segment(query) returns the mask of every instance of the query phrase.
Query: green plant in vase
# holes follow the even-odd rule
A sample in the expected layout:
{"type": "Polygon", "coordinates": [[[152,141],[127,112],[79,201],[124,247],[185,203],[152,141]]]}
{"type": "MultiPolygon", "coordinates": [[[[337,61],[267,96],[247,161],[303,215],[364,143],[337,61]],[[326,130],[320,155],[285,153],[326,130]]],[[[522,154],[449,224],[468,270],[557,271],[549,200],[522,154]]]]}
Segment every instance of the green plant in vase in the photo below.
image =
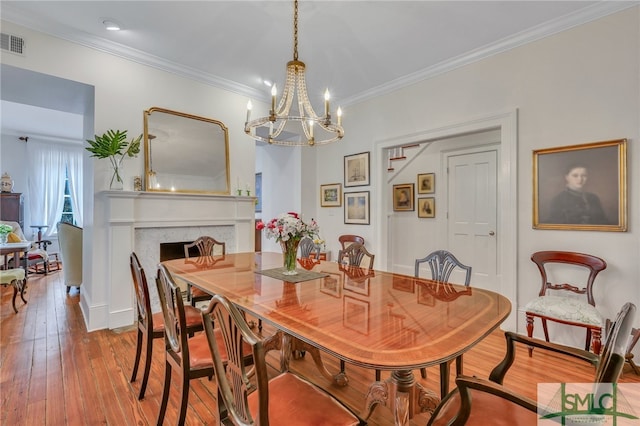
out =
{"type": "Polygon", "coordinates": [[[95,140],[87,140],[89,146],[85,149],[93,154],[90,156],[102,159],[109,159],[114,171],[110,183],[110,189],[117,187],[121,189],[123,185],[123,181],[120,172],[122,162],[125,157],[135,157],[140,151],[140,146],[142,138],[142,134],[127,142],[127,131],[113,130],[109,130],[101,136],[95,134],[95,140]]]}

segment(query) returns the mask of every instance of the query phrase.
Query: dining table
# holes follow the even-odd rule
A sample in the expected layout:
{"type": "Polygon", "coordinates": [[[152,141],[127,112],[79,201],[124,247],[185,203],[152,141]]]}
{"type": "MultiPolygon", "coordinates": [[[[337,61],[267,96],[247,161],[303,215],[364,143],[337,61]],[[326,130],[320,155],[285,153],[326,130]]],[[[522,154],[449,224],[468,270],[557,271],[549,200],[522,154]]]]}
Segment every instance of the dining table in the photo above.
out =
{"type": "MultiPolygon", "coordinates": [[[[21,242],[4,243],[0,244],[0,254],[3,258],[4,269],[8,269],[9,257],[8,255],[12,254],[14,259],[21,259],[21,253],[25,253],[25,254],[22,264],[23,262],[24,269],[28,271],[27,264],[26,254],[29,250],[32,244],[30,241],[19,241],[21,242]]],[[[15,262],[14,263],[14,267],[19,267],[15,262]]]]}
{"type": "Polygon", "coordinates": [[[432,412],[448,389],[449,362],[465,353],[498,327],[511,313],[511,302],[504,296],[489,290],[441,282],[395,273],[315,259],[297,259],[296,275],[283,275],[283,254],[268,252],[249,252],[162,261],[171,274],[208,293],[224,295],[242,311],[277,330],[269,343],[281,350],[281,369],[287,369],[291,354],[309,353],[323,376],[339,385],[348,385],[347,372],[329,372],[322,362],[321,353],[329,354],[347,363],[374,370],[391,371],[389,378],[371,383],[363,402],[362,417],[367,418],[379,404],[392,410],[395,425],[407,425],[415,414],[432,412]],[[416,381],[413,370],[437,365],[441,368],[440,396],[416,381]]]}

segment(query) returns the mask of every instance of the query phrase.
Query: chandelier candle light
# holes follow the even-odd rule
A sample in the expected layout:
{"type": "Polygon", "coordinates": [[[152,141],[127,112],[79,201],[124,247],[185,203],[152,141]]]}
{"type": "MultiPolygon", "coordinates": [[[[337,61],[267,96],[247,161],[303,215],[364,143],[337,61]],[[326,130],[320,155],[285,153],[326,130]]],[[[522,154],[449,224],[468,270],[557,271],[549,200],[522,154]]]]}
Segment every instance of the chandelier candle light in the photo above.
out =
{"type": "Polygon", "coordinates": [[[313,218],[310,223],[303,222],[299,215],[294,212],[289,212],[280,215],[266,223],[259,221],[256,224],[256,229],[260,230],[265,229],[266,238],[274,239],[282,245],[283,257],[284,275],[297,275],[296,267],[297,251],[301,239],[306,236],[312,238],[318,235],[319,231],[319,227],[313,218]]]}
{"type": "Polygon", "coordinates": [[[276,104],[277,88],[273,83],[271,90],[271,107],[268,116],[251,120],[252,101],[248,101],[245,128],[245,132],[254,139],[272,144],[288,146],[312,146],[330,143],[341,139],[344,135],[341,118],[342,112],[341,108],[336,109],[337,122],[333,123],[331,119],[330,106],[330,95],[327,88],[324,95],[324,116],[318,116],[313,109],[309,100],[306,87],[304,62],[298,60],[298,0],[294,0],[294,43],[293,60],[287,63],[287,72],[285,86],[280,101],[276,104]],[[294,98],[297,98],[297,111],[294,105],[294,98]]]}

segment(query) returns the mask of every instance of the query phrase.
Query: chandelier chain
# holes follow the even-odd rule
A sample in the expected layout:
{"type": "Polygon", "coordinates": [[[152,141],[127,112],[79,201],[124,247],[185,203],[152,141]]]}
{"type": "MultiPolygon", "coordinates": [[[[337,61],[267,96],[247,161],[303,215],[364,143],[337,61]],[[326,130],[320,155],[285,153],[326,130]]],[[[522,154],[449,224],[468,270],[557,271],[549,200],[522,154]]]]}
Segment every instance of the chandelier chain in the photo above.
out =
{"type": "Polygon", "coordinates": [[[294,45],[293,60],[297,61],[298,59],[298,0],[294,0],[294,45]]]}

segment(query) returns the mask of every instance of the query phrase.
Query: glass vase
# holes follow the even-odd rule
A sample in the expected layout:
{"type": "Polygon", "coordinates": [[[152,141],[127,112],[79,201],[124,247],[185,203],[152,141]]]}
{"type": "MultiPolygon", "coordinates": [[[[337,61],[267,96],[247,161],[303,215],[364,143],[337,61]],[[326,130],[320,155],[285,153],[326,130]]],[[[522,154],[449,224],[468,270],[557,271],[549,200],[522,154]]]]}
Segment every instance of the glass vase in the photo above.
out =
{"type": "Polygon", "coordinates": [[[0,244],[6,244],[8,239],[8,233],[0,233],[0,244]]]}
{"type": "Polygon", "coordinates": [[[285,271],[282,273],[285,275],[297,275],[296,267],[296,263],[298,246],[300,241],[299,239],[288,239],[290,240],[280,242],[283,253],[283,264],[285,271]]]}

